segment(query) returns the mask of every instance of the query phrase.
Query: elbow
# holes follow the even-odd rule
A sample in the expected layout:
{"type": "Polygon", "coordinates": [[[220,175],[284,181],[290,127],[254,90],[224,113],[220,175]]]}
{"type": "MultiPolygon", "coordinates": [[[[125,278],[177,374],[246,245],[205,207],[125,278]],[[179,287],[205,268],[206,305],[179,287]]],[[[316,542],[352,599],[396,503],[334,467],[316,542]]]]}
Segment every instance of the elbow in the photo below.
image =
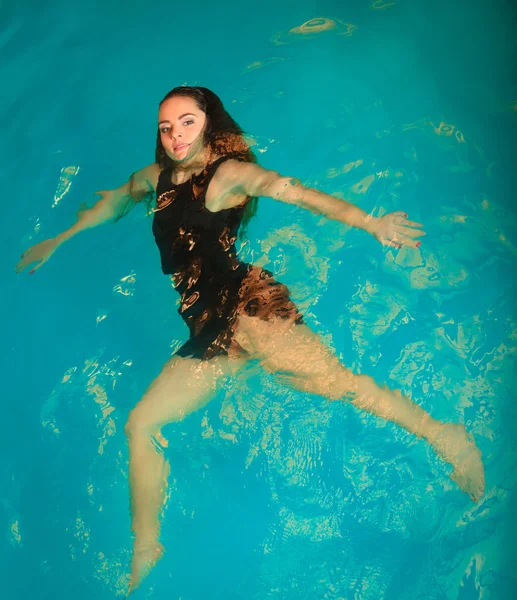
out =
{"type": "Polygon", "coordinates": [[[269,182],[266,187],[265,194],[266,195],[274,199],[290,204],[302,204],[303,197],[305,189],[299,180],[291,177],[283,177],[278,174],[274,174],[277,176],[269,182]]]}

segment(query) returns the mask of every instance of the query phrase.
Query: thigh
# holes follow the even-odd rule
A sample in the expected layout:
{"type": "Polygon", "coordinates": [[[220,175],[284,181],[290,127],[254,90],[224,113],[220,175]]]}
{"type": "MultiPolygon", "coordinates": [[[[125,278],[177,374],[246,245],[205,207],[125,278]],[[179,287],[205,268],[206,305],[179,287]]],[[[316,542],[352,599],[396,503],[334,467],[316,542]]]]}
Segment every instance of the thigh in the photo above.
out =
{"type": "Polygon", "coordinates": [[[237,342],[247,350],[248,354],[259,360],[264,369],[275,374],[280,382],[300,390],[325,396],[330,399],[341,398],[354,388],[357,377],[341,363],[333,351],[324,342],[321,337],[304,324],[295,324],[276,319],[265,321],[251,317],[240,317],[237,333],[237,342]]]}
{"type": "Polygon", "coordinates": [[[167,361],[159,374],[149,386],[141,400],[130,413],[129,422],[141,428],[146,428],[157,431],[167,423],[178,421],[207,404],[215,394],[219,385],[228,377],[234,377],[241,371],[244,361],[223,356],[204,361],[197,359],[176,356],[167,361]]]}

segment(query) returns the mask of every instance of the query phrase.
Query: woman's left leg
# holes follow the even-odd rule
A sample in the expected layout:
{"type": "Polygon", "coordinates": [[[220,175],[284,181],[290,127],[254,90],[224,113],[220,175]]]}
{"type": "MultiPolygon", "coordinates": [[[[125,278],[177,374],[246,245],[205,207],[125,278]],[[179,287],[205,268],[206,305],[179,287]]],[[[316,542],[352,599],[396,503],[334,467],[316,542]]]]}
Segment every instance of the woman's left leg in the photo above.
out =
{"type": "Polygon", "coordinates": [[[166,363],[161,372],[147,389],[143,397],[130,413],[125,428],[129,444],[129,474],[131,509],[131,527],[135,535],[131,565],[131,576],[129,592],[133,592],[154,567],[165,551],[159,540],[160,526],[160,514],[163,509],[169,472],[169,464],[164,455],[163,449],[167,444],[161,433],[161,428],[169,423],[178,422],[207,404],[214,395],[223,377],[235,375],[244,364],[242,360],[221,356],[205,361],[193,358],[174,356],[166,363]]]}
{"type": "Polygon", "coordinates": [[[298,390],[320,395],[330,400],[346,400],[358,408],[394,423],[428,442],[441,458],[453,466],[451,477],[475,502],[480,499],[484,490],[484,474],[480,451],[462,425],[446,424],[435,419],[409,398],[396,391],[379,387],[370,376],[356,375],[346,368],[314,332],[307,325],[295,325],[276,319],[268,321],[242,315],[239,319],[239,330],[243,345],[248,344],[247,350],[258,359],[266,370],[276,374],[279,381],[298,390]]]}

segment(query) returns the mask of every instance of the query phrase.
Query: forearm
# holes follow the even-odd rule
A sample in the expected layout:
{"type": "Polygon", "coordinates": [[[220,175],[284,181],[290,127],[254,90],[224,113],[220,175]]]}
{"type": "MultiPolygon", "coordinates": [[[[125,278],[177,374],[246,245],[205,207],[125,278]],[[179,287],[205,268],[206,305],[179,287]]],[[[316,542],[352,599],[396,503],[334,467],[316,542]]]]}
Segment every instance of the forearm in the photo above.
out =
{"type": "Polygon", "coordinates": [[[331,220],[335,220],[347,225],[361,229],[371,233],[376,219],[357,206],[345,200],[340,199],[315,189],[305,187],[296,179],[279,177],[272,180],[267,187],[267,194],[286,203],[298,205],[309,210],[314,213],[323,215],[331,220]]]}
{"type": "Polygon", "coordinates": [[[80,232],[117,219],[123,211],[127,204],[133,201],[127,190],[123,187],[116,190],[101,193],[101,198],[93,207],[79,210],[77,222],[56,237],[56,239],[60,244],[68,240],[80,232]]]}
{"type": "Polygon", "coordinates": [[[347,225],[370,232],[375,218],[370,215],[357,206],[347,201],[335,197],[314,189],[302,187],[300,191],[300,205],[315,213],[324,215],[327,218],[338,221],[347,225]]]}

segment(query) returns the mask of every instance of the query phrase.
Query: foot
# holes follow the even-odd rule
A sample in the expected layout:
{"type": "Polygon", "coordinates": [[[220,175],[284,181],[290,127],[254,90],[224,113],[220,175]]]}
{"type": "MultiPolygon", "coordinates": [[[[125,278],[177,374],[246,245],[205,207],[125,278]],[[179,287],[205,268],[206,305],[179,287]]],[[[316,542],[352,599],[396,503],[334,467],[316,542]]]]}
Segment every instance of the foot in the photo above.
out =
{"type": "Polygon", "coordinates": [[[162,557],[165,551],[164,546],[158,542],[153,543],[145,546],[134,547],[131,563],[131,576],[129,585],[128,596],[136,590],[162,557]]]}
{"type": "Polygon", "coordinates": [[[449,477],[475,502],[479,501],[484,492],[484,469],[480,452],[475,443],[473,437],[469,435],[463,425],[455,424],[445,424],[430,443],[441,458],[453,466],[453,471],[449,477]]]}

